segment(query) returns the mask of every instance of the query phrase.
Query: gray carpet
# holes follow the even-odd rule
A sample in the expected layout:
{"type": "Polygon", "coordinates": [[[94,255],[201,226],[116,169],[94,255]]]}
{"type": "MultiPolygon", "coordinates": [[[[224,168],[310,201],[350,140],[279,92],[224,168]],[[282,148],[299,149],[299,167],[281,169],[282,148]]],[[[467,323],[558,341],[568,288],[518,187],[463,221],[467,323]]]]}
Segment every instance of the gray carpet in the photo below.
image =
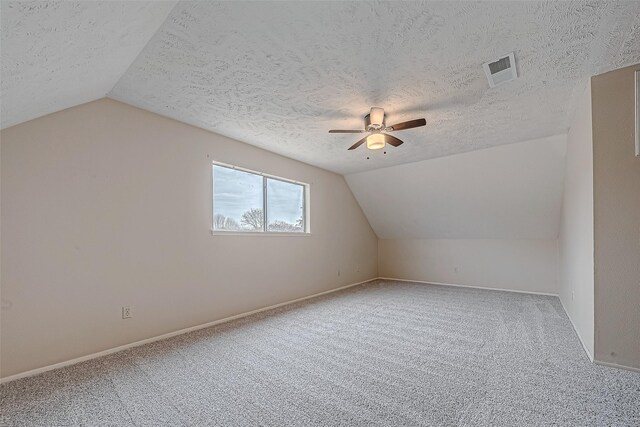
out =
{"type": "Polygon", "coordinates": [[[640,374],[593,365],[588,360],[557,298],[493,291],[380,281],[243,319],[2,385],[0,390],[3,425],[12,426],[348,426],[544,426],[640,426],[640,374]]]}

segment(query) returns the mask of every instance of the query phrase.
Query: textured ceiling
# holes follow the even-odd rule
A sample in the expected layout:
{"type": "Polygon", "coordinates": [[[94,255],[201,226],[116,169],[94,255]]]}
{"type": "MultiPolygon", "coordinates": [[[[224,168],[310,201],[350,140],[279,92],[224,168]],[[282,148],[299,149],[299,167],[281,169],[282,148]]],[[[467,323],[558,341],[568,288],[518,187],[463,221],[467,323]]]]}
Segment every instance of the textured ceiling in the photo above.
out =
{"type": "Polygon", "coordinates": [[[180,2],[172,10],[173,2],[10,2],[2,1],[2,91],[2,128],[105,95],[312,164],[344,174],[452,154],[566,132],[575,102],[575,93],[591,75],[640,61],[640,2],[367,2],[180,2]],[[401,148],[388,150],[386,154],[364,150],[346,151],[358,135],[328,135],[329,128],[361,128],[362,117],[372,105],[386,108],[389,123],[425,116],[428,126],[395,134],[406,142],[401,148]],[[520,79],[490,90],[481,64],[513,50],[516,54],[520,79]]]}
{"type": "Polygon", "coordinates": [[[551,137],[401,165],[353,174],[345,176],[348,184],[378,237],[384,239],[556,239],[558,235],[562,202],[566,143],[566,135],[551,137]]]}
{"type": "Polygon", "coordinates": [[[1,37],[0,42],[1,73],[0,108],[2,128],[103,97],[111,90],[165,19],[176,2],[120,2],[116,1],[100,2],[31,1],[27,2],[11,2],[2,0],[0,4],[1,37]]]}
{"type": "Polygon", "coordinates": [[[640,61],[640,2],[507,2],[253,2],[180,2],[109,96],[116,99],[343,174],[462,152],[566,132],[573,107],[574,93],[590,75],[640,61]],[[389,123],[425,116],[427,127],[396,133],[406,144],[385,154],[364,150],[346,151],[359,135],[328,135],[330,128],[361,128],[362,118],[372,105],[386,108],[389,123]],[[490,90],[481,63],[515,50],[520,79],[490,90]]]}

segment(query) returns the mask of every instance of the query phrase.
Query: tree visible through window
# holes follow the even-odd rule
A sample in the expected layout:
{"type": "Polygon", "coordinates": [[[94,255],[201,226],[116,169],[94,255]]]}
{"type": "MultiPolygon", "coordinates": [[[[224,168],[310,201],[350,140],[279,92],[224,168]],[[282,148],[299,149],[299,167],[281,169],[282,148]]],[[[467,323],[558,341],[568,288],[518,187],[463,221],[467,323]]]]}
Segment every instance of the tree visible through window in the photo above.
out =
{"type": "Polygon", "coordinates": [[[272,177],[266,176],[214,163],[213,170],[214,189],[213,194],[213,230],[256,232],[277,232],[304,233],[307,229],[305,222],[305,199],[306,185],[272,177]]]}

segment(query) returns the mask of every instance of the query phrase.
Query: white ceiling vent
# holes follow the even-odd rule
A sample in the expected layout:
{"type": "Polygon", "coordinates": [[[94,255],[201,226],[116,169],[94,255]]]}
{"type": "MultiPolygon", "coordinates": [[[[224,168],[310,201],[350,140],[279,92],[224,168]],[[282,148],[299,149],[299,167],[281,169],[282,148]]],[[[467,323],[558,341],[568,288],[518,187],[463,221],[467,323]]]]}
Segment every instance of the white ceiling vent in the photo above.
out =
{"type": "Polygon", "coordinates": [[[514,80],[518,77],[516,67],[514,52],[499,58],[496,61],[484,63],[483,67],[488,79],[490,87],[495,87],[506,82],[514,80]]]}

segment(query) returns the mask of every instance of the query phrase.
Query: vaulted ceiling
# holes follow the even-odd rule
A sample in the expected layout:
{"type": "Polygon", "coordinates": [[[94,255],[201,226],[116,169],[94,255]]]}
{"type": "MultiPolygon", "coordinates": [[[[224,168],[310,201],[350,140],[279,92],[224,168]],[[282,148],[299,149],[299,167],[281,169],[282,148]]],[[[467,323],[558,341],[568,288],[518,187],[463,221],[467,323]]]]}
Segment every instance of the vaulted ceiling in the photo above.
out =
{"type": "Polygon", "coordinates": [[[45,1],[11,2],[2,0],[0,4],[0,120],[3,128],[104,97],[109,93],[166,18],[176,2],[135,2],[45,1]]]}
{"type": "Polygon", "coordinates": [[[2,18],[1,89],[0,97],[3,128],[107,95],[112,98],[340,173],[350,173],[443,156],[566,132],[577,94],[589,76],[640,61],[640,1],[585,2],[295,2],[5,2],[0,5],[2,18]],[[378,152],[345,150],[357,139],[354,135],[329,135],[331,128],[361,128],[362,118],[372,105],[386,108],[389,123],[425,116],[428,126],[396,134],[406,142],[401,148],[378,152]],[[514,50],[520,79],[490,90],[481,64],[514,50]]]}
{"type": "Polygon", "coordinates": [[[347,175],[346,180],[378,237],[385,239],[557,239],[562,205],[566,141],[565,134],[550,137],[401,165],[347,175]]]}

